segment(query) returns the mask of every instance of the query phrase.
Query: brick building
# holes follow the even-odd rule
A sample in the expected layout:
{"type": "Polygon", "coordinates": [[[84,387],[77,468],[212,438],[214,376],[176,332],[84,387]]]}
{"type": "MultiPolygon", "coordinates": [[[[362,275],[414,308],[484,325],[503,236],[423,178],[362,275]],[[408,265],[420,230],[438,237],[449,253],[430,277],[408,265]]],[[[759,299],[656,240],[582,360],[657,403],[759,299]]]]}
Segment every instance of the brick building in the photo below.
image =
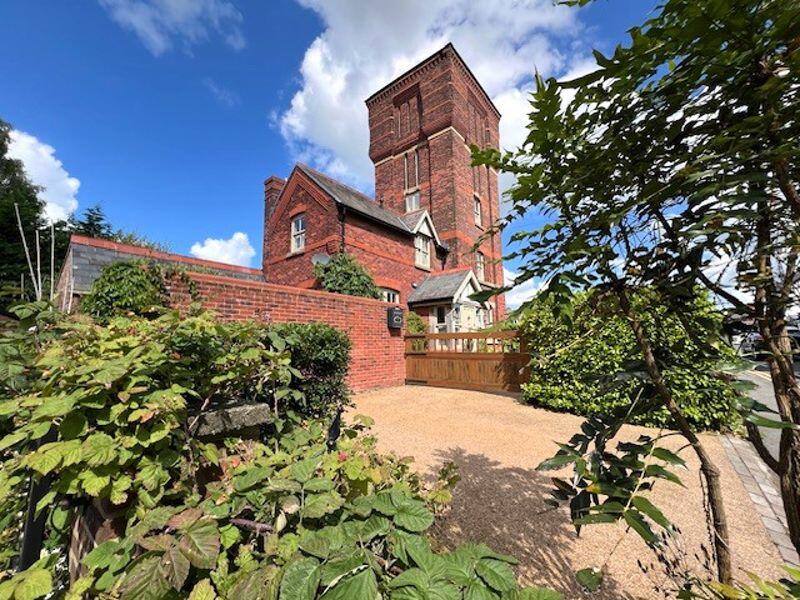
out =
{"type": "Polygon", "coordinates": [[[470,167],[470,145],[499,147],[499,112],[453,46],[449,44],[367,98],[370,138],[369,155],[375,166],[375,200],[303,164],[297,164],[286,180],[273,176],[265,181],[263,272],[268,283],[314,288],[313,265],[342,250],[352,255],[370,272],[387,300],[403,304],[427,318],[432,330],[451,331],[479,328],[505,314],[504,297],[498,296],[483,306],[468,297],[478,289],[503,286],[500,238],[495,234],[474,247],[486,229],[499,217],[498,174],[485,167],[470,167]]]}

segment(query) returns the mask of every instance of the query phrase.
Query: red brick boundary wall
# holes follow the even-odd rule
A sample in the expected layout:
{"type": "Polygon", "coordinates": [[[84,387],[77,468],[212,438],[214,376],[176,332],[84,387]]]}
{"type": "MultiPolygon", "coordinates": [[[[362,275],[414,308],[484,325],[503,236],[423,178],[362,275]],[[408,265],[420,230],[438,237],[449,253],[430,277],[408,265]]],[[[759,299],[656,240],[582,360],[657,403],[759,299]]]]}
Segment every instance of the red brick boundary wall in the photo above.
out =
{"type": "MultiPolygon", "coordinates": [[[[351,359],[348,382],[352,390],[357,392],[373,388],[403,385],[405,378],[404,340],[402,330],[389,329],[387,325],[387,309],[395,305],[377,300],[238,279],[210,274],[186,273],[196,283],[203,307],[215,311],[223,320],[254,320],[269,323],[292,322],[298,323],[319,322],[326,323],[346,333],[352,342],[351,359]]],[[[176,285],[171,291],[173,305],[187,307],[191,300],[186,289],[176,285]]]]}

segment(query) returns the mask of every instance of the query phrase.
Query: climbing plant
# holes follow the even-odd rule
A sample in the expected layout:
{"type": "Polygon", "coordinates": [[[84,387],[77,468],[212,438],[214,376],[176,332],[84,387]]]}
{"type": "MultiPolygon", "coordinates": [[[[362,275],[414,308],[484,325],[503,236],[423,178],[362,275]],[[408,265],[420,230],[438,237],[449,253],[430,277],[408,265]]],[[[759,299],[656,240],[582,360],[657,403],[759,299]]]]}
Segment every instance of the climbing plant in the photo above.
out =
{"type": "Polygon", "coordinates": [[[372,277],[360,263],[352,256],[344,252],[340,252],[333,256],[327,263],[314,265],[314,274],[322,289],[331,292],[378,299],[381,295],[372,277]]]}

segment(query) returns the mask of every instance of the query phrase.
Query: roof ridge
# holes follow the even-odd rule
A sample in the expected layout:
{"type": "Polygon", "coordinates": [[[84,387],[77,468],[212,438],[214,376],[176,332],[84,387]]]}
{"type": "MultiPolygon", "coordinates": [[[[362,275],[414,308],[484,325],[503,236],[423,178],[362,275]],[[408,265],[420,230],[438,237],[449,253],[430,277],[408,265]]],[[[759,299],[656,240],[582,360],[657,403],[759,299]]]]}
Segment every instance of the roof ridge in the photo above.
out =
{"type": "Polygon", "coordinates": [[[368,196],[362,192],[355,188],[329,175],[302,162],[297,162],[296,164],[303,169],[310,171],[315,174],[326,178],[346,188],[352,192],[360,196],[364,199],[374,203],[381,208],[383,208],[375,199],[368,196]]]}

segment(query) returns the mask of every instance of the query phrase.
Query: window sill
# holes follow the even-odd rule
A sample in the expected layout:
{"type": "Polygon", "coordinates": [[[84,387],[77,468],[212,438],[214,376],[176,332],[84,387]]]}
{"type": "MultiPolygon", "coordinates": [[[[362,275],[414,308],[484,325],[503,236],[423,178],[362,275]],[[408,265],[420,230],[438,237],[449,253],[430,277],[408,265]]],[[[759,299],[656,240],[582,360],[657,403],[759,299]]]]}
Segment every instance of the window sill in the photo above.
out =
{"type": "Polygon", "coordinates": [[[417,268],[417,269],[429,272],[431,271],[431,267],[418,264],[415,263],[415,268],[417,268]]]}
{"type": "Polygon", "coordinates": [[[285,258],[291,258],[299,256],[305,254],[305,247],[304,249],[293,251],[287,254],[285,258]]]}

